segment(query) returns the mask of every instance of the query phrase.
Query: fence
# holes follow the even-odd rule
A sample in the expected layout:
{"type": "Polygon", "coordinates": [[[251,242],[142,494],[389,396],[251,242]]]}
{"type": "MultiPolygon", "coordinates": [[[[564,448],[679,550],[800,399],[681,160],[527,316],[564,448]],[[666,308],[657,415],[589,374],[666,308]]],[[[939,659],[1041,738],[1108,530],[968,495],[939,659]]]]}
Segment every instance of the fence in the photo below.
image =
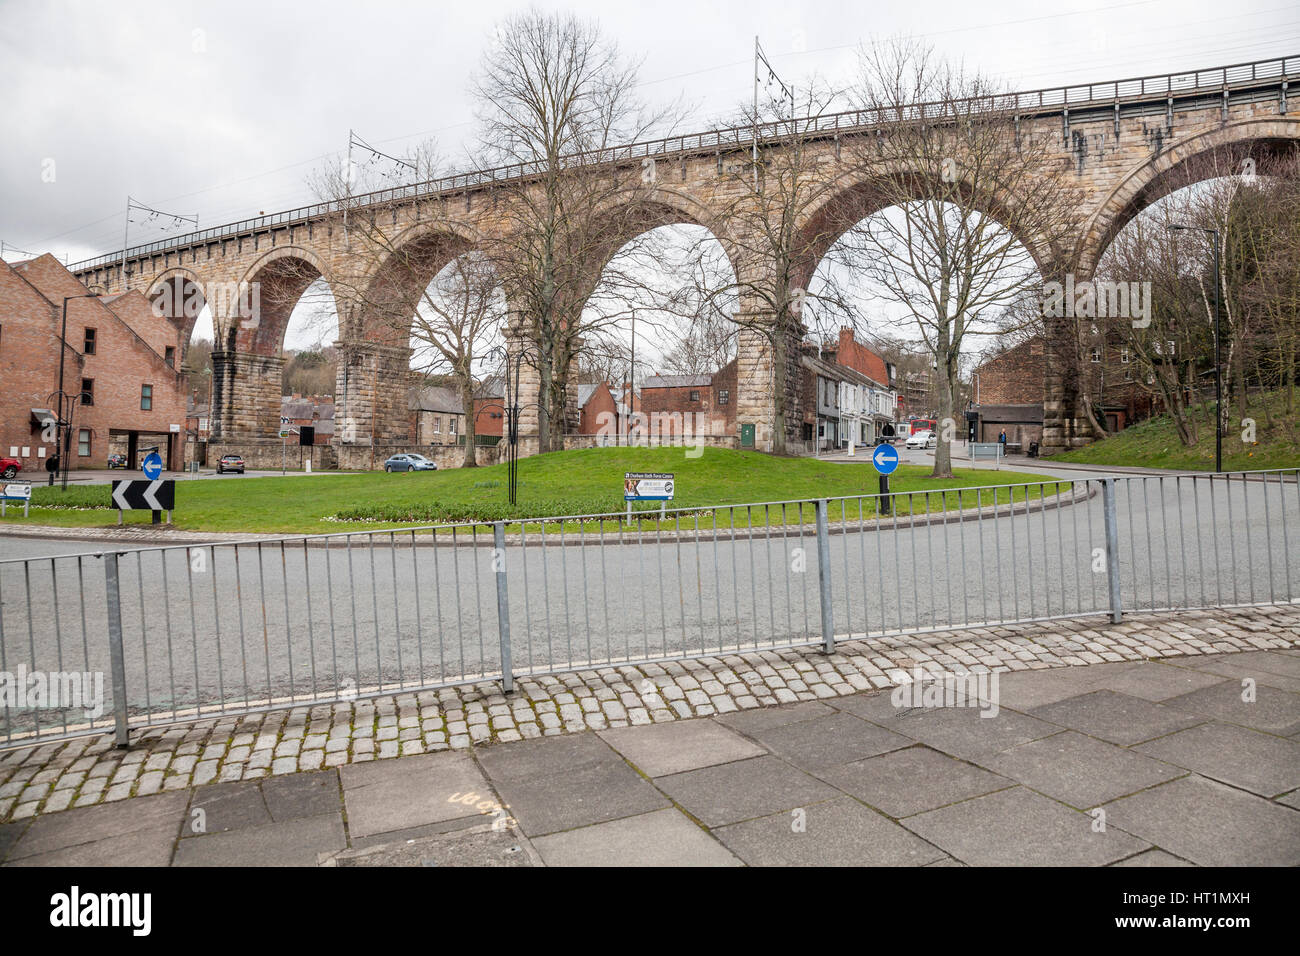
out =
{"type": "Polygon", "coordinates": [[[1095,615],[1118,621],[1122,612],[1296,602],[1300,588],[1300,557],[1292,561],[1292,537],[1300,532],[1300,488],[1296,469],[1226,475],[1102,478],[697,508],[639,514],[630,525],[621,513],[232,542],[0,560],[0,674],[4,685],[0,746],[114,730],[122,744],[133,729],[169,722],[499,680],[509,689],[522,676],[806,645],[831,649],[845,639],[1095,615]]]}

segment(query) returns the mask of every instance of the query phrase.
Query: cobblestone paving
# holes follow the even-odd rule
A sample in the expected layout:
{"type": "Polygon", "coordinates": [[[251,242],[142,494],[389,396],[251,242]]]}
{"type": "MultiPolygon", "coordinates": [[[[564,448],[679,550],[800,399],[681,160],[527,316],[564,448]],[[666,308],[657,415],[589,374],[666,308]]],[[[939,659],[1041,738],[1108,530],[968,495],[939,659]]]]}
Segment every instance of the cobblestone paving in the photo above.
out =
{"type": "Polygon", "coordinates": [[[675,662],[609,667],[554,676],[518,678],[516,693],[506,696],[495,682],[156,728],[133,734],[130,750],[118,750],[109,735],[0,751],[0,822],[218,782],[241,781],[401,756],[471,748],[475,744],[651,724],[821,698],[833,698],[896,685],[916,668],[954,673],[1003,672],[1300,646],[1300,607],[1272,607],[1130,616],[1114,627],[1085,620],[991,627],[840,643],[835,654],[826,656],[813,648],[755,652],[675,662]]]}

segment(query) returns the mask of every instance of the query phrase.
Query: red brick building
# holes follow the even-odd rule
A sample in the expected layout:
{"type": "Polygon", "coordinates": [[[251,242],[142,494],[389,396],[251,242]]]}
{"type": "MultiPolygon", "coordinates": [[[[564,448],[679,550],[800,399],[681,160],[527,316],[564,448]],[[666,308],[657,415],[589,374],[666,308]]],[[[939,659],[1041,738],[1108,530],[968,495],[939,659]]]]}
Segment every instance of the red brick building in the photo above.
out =
{"type": "Polygon", "coordinates": [[[504,436],[504,412],[505,398],[504,380],[498,376],[493,376],[484,380],[474,392],[473,399],[475,414],[474,426],[476,435],[491,436],[504,436]]]}
{"type": "Polygon", "coordinates": [[[578,385],[579,427],[579,435],[591,435],[604,434],[611,438],[620,433],[623,425],[618,414],[618,405],[608,383],[598,382],[578,385]]]}
{"type": "MultiPolygon", "coordinates": [[[[972,372],[972,412],[978,413],[977,441],[995,441],[1003,430],[1011,444],[1041,440],[1046,363],[1045,344],[1042,336],[1036,336],[982,363],[972,372]]],[[[1083,383],[1094,407],[1109,432],[1118,431],[1146,418],[1156,411],[1152,397],[1136,379],[1140,372],[1120,340],[1105,341],[1099,336],[1084,346],[1083,383]]]]}
{"type": "Polygon", "coordinates": [[[142,449],[157,446],[169,471],[182,468],[187,391],[184,374],[179,371],[182,333],[170,319],[157,316],[144,296],[137,291],[111,297],[94,296],[57,260],[49,254],[15,265],[0,263],[0,452],[21,459],[26,477],[43,476],[45,462],[56,453],[52,410],[58,410],[60,356],[62,352],[64,403],[70,407],[70,468],[105,467],[111,441],[121,442],[128,457],[128,467],[138,468],[142,449]],[[65,296],[67,300],[66,339],[61,342],[65,296]]]}
{"type": "Polygon", "coordinates": [[[692,376],[686,375],[652,376],[643,381],[638,400],[638,412],[650,438],[662,438],[714,436],[718,437],[734,435],[736,431],[737,364],[735,359],[713,374],[692,376]]]}

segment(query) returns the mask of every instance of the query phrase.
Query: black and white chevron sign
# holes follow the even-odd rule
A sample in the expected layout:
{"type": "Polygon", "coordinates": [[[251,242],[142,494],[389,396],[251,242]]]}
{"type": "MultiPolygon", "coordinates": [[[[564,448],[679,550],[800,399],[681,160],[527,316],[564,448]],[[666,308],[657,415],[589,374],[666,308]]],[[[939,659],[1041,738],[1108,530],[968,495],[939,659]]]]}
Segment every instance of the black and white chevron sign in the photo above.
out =
{"type": "Polygon", "coordinates": [[[145,480],[116,480],[112,482],[112,498],[114,506],[122,510],[174,510],[174,480],[145,480]]]}

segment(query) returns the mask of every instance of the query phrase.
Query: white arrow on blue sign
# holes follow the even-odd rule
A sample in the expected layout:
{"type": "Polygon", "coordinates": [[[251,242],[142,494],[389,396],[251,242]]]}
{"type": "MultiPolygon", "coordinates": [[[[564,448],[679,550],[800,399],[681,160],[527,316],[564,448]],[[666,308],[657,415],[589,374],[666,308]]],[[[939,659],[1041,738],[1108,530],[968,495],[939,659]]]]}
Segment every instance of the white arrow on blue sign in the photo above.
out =
{"type": "Polygon", "coordinates": [[[142,466],[142,470],[146,477],[152,481],[156,480],[160,477],[162,469],[162,460],[160,456],[157,452],[152,452],[143,459],[142,466]]]}
{"type": "Polygon", "coordinates": [[[876,447],[872,457],[873,463],[878,472],[883,475],[888,475],[894,472],[899,464],[899,454],[893,446],[883,444],[876,447]]]}

